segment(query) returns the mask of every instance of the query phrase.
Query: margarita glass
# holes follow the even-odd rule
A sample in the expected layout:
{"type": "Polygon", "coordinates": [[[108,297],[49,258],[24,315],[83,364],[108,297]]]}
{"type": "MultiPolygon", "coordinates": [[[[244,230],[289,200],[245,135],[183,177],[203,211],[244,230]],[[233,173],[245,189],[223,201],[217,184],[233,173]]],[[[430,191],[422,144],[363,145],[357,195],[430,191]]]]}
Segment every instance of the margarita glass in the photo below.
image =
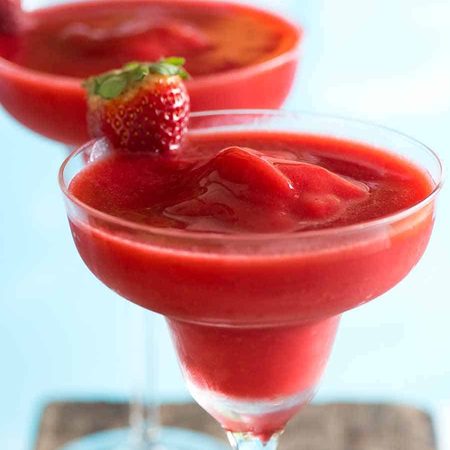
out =
{"type": "Polygon", "coordinates": [[[105,140],[92,141],[73,153],[64,163],[60,172],[60,185],[65,196],[68,217],[75,243],[86,265],[105,284],[127,299],[166,316],[188,387],[193,396],[227,431],[231,445],[237,450],[276,449],[279,437],[290,418],[312,397],[328,359],[341,314],[381,295],[402,280],[416,264],[426,249],[433,227],[436,196],[440,189],[442,172],[439,159],[429,148],[408,137],[388,129],[360,122],[315,115],[277,111],[230,111],[198,113],[191,118],[189,139],[223,139],[256,134],[259,143],[277,136],[282,139],[319,139],[331,137],[338,149],[341,141],[344,164],[347,149],[363,145],[379,149],[368,165],[383,169],[391,158],[406,170],[395,175],[401,179],[412,168],[420,185],[424,179],[428,184],[427,193],[410,206],[373,219],[346,225],[305,231],[240,233],[204,232],[148,225],[114,215],[81,201],[71,188],[74,179],[109,158],[114,152],[105,140]]]}

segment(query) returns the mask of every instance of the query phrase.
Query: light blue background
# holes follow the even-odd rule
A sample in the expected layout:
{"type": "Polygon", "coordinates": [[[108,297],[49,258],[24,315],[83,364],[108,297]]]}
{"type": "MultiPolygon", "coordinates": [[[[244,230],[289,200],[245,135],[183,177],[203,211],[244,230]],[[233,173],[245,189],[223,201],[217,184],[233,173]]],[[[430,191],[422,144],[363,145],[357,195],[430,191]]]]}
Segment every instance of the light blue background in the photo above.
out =
{"type": "MultiPolygon", "coordinates": [[[[31,445],[40,408],[49,399],[72,398],[127,397],[138,380],[136,374],[142,367],[142,349],[134,325],[139,319],[136,309],[121,301],[98,282],[86,269],[77,255],[68,231],[62,200],[56,181],[56,174],[64,155],[64,149],[27,131],[0,110],[0,361],[0,449],[23,450],[31,445]]],[[[308,26],[301,68],[295,89],[286,107],[326,112],[372,120],[396,128],[421,140],[439,152],[445,162],[450,157],[450,2],[423,0],[317,0],[284,2],[280,1],[253,2],[285,10],[308,26]]],[[[449,287],[450,245],[449,220],[450,188],[448,184],[442,193],[434,237],[423,260],[408,278],[381,299],[345,315],[328,368],[317,400],[396,400],[425,406],[435,412],[450,399],[450,291],[449,287]]],[[[178,400],[187,396],[164,328],[158,323],[161,396],[178,400]]]]}

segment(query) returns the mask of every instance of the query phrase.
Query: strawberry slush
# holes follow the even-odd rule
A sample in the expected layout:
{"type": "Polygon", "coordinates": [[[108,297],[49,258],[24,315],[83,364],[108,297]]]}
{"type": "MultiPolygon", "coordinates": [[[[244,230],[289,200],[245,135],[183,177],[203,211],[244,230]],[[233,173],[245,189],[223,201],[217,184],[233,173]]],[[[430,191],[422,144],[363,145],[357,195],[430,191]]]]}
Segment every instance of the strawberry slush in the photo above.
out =
{"type": "Polygon", "coordinates": [[[295,397],[303,400],[291,408],[268,416],[249,419],[251,432],[264,436],[280,429],[312,393],[324,369],[334,338],[340,313],[377,297],[401,280],[417,262],[425,249],[433,224],[432,207],[424,208],[380,233],[367,234],[358,225],[379,219],[417,204],[431,193],[433,187],[428,175],[406,160],[370,146],[332,138],[298,134],[236,131],[232,133],[192,134],[179,152],[167,155],[113,153],[90,164],[77,175],[70,184],[70,194],[80,202],[117,219],[117,223],[107,225],[104,215],[94,216],[87,222],[69,214],[71,229],[81,257],[97,277],[125,298],[167,317],[188,383],[199,393],[197,400],[227,428],[239,431],[243,422],[226,417],[201,395],[205,392],[217,397],[246,402],[263,402],[295,397]],[[353,226],[356,230],[340,240],[333,232],[353,226]],[[148,227],[155,231],[155,238],[145,239],[148,227]],[[126,226],[136,227],[135,235],[126,233],[126,226]],[[317,245],[318,238],[329,243],[317,245]]]}

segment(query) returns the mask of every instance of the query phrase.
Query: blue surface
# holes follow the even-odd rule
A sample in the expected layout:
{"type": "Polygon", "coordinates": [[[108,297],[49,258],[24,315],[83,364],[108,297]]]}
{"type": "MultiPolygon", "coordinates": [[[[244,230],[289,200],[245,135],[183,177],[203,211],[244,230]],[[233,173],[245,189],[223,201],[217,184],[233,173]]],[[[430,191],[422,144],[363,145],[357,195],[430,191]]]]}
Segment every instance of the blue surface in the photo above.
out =
{"type": "MultiPolygon", "coordinates": [[[[82,264],[71,241],[61,198],[56,181],[56,173],[64,155],[64,149],[25,130],[0,111],[0,196],[2,207],[0,219],[0,390],[0,449],[16,450],[30,448],[40,406],[48,399],[64,397],[124,397],[130,394],[141,366],[142,349],[134,329],[140,314],[100,284],[82,264]]],[[[373,120],[409,133],[438,151],[445,161],[449,159],[450,87],[450,3],[418,0],[382,0],[371,2],[321,0],[302,2],[264,2],[274,7],[281,5],[309,24],[301,71],[287,108],[314,110],[373,120]]],[[[345,315],[318,399],[399,400],[433,408],[443,401],[450,401],[449,319],[450,315],[449,263],[450,255],[449,212],[450,188],[448,184],[442,193],[436,228],[432,242],[423,260],[408,278],[381,299],[345,315]]],[[[158,321],[161,396],[168,398],[182,398],[186,395],[166,333],[158,321]]]]}

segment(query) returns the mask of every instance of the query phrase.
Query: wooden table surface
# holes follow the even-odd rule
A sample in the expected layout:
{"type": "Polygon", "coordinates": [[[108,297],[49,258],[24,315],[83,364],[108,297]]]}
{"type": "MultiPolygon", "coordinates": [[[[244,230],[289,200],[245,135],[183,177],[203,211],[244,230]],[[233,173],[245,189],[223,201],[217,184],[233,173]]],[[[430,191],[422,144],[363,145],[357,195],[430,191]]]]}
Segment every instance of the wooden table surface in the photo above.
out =
{"type": "MultiPolygon", "coordinates": [[[[342,404],[309,405],[292,420],[281,439],[280,450],[436,450],[433,428],[429,416],[424,412],[409,406],[381,404],[342,404]]],[[[35,450],[55,450],[67,442],[87,434],[101,430],[127,426],[128,406],[123,404],[100,402],[95,403],[75,402],[56,402],[48,405],[43,412],[35,450]]],[[[225,439],[224,433],[215,421],[196,404],[171,404],[162,406],[162,421],[164,425],[182,427],[207,433],[220,439],[225,439]]]]}

